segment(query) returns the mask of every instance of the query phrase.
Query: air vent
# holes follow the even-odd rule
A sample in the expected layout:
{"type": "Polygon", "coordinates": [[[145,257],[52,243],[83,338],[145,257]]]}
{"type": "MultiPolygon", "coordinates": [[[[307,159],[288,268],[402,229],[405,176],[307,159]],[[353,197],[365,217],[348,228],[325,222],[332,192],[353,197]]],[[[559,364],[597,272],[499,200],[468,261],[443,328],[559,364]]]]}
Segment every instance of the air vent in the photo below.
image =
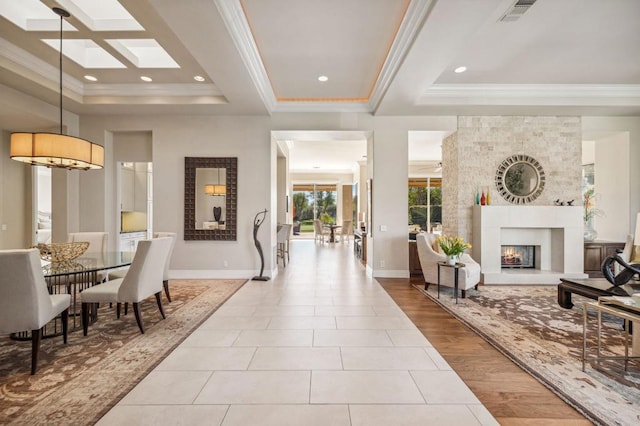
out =
{"type": "Polygon", "coordinates": [[[520,19],[522,16],[537,0],[518,0],[511,6],[499,20],[499,22],[514,22],[520,19]]]}

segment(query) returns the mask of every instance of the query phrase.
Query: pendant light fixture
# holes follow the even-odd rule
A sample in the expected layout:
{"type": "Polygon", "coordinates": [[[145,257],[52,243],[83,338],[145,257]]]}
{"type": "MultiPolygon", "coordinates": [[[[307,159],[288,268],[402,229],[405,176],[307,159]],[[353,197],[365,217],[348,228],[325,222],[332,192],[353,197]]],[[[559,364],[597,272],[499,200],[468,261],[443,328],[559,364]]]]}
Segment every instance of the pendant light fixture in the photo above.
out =
{"type": "Polygon", "coordinates": [[[63,112],[62,103],[62,57],[63,23],[64,19],[72,16],[65,10],[54,6],[53,11],[60,16],[59,80],[59,97],[60,129],[59,133],[37,133],[17,132],[11,134],[10,155],[12,159],[34,165],[58,168],[88,170],[93,169],[102,169],[104,164],[104,150],[102,146],[83,139],[63,134],[63,127],[62,116],[63,112]]]}
{"type": "Polygon", "coordinates": [[[220,181],[220,168],[218,168],[217,171],[218,175],[217,184],[206,184],[205,187],[205,194],[211,196],[226,196],[226,185],[222,185],[220,181]]]}

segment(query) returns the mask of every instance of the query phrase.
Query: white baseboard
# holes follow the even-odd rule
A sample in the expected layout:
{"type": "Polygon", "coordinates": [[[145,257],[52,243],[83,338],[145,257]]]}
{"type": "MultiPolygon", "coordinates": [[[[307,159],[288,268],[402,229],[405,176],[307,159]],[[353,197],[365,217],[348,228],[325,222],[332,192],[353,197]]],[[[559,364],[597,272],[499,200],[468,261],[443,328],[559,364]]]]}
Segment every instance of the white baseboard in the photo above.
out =
{"type": "Polygon", "coordinates": [[[378,270],[373,271],[373,277],[376,278],[410,278],[409,270],[382,270],[378,269],[378,270]]]}

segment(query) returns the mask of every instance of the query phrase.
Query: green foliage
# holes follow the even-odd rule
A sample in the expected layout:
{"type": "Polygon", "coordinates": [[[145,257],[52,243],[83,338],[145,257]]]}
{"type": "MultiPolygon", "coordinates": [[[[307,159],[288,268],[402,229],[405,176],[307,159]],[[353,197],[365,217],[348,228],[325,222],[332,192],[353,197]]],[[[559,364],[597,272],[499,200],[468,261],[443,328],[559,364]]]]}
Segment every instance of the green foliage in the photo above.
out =
{"type": "Polygon", "coordinates": [[[446,255],[451,256],[458,256],[464,253],[467,248],[471,248],[471,244],[467,243],[460,237],[453,237],[442,235],[435,240],[439,245],[441,249],[446,255]]]}

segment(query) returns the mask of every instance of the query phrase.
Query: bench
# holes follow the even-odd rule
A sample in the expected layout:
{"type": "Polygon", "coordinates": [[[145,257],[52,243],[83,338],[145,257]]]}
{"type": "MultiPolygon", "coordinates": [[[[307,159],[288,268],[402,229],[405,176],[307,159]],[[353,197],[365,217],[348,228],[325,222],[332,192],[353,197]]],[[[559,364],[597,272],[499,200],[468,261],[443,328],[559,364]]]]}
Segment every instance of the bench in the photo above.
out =
{"type": "Polygon", "coordinates": [[[558,303],[562,308],[570,309],[574,306],[572,302],[572,294],[577,294],[597,301],[600,296],[631,296],[631,294],[640,292],[640,282],[632,281],[626,284],[617,286],[613,286],[610,282],[603,278],[581,279],[569,279],[561,278],[561,282],[558,286],[558,303]]]}

